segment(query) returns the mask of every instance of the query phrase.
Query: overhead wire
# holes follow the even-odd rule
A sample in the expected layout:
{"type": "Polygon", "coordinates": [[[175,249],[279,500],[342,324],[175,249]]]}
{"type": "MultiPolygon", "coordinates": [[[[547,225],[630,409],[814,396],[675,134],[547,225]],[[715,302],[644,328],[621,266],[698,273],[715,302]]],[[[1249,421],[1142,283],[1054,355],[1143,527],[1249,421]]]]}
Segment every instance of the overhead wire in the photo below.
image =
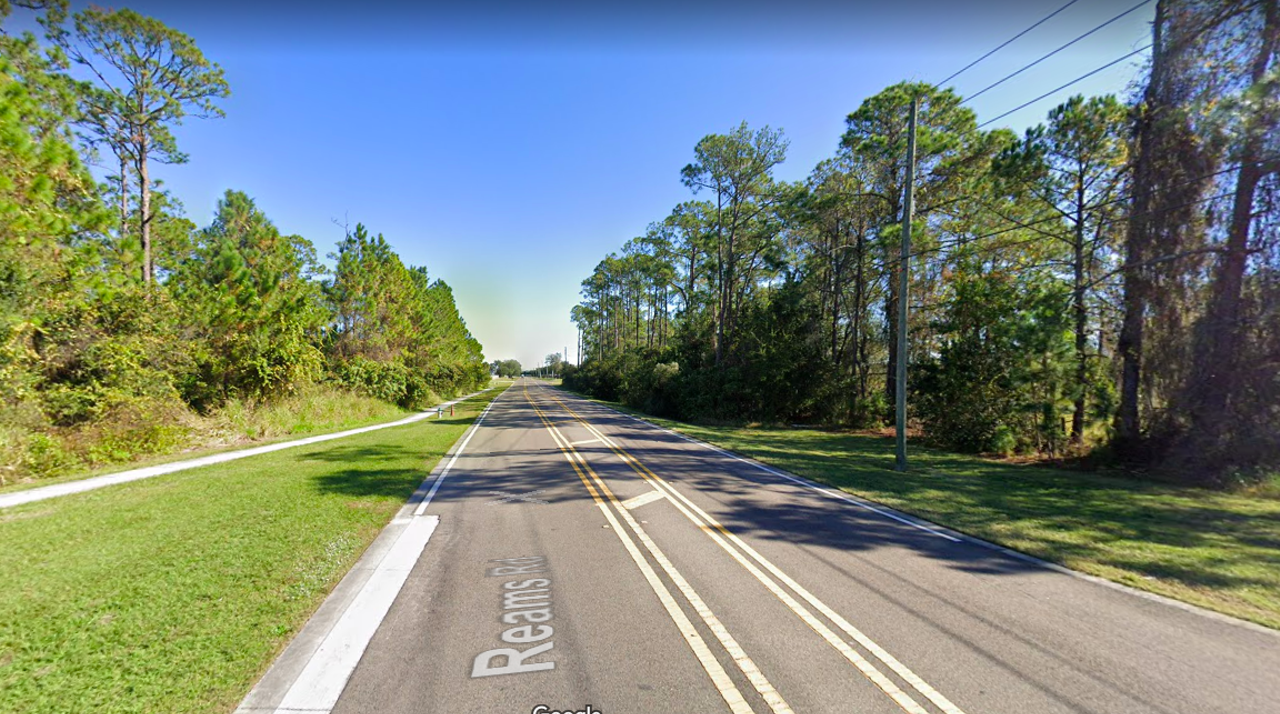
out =
{"type": "MultiPolygon", "coordinates": [[[[1054,215],[1028,222],[1019,222],[1015,225],[975,236],[967,237],[931,248],[913,252],[910,257],[915,258],[938,252],[950,248],[959,247],[1008,233],[1062,220],[1062,216],[1054,215]]],[[[1232,191],[1222,193],[1175,206],[1100,222],[1105,225],[1113,224],[1134,216],[1152,216],[1190,206],[1217,200],[1230,196],[1232,191]]],[[[1236,165],[1210,173],[1196,176],[1169,187],[1175,188],[1236,171],[1248,165],[1263,164],[1280,159],[1280,155],[1236,165]]],[[[1134,199],[1141,194],[1129,193],[1088,207],[1090,211],[1134,199]]],[[[1042,235],[1034,238],[994,247],[997,249],[1015,246],[1044,239],[1042,235]]]]}
{"type": "Polygon", "coordinates": [[[1046,54],[1011,73],[973,94],[966,96],[962,103],[966,103],[994,88],[1015,77],[1110,25],[1150,3],[1153,0],[1144,0],[1123,12],[1102,23],[1046,54]]]}
{"type": "Polygon", "coordinates": [[[1148,44],[1072,80],[1058,87],[978,125],[979,130],[993,123],[1059,92],[1077,83],[1147,50],[1151,49],[1153,45],[1148,44]]]}
{"type": "MultiPolygon", "coordinates": [[[[1194,205],[1222,199],[1233,194],[1233,190],[1174,206],[1138,214],[1142,216],[1153,216],[1194,205]]],[[[1008,242],[973,251],[978,255],[998,252],[1043,240],[1040,236],[1008,242]]],[[[1172,259],[1210,252],[1216,248],[1203,248],[1179,254],[1159,256],[1144,262],[1146,263],[1167,262],[1172,259]]],[[[1098,278],[1093,279],[1086,284],[1086,288],[1091,288],[1123,272],[1129,268],[1120,268],[1109,272],[1098,278]]],[[[918,252],[911,255],[914,257],[939,252],[944,248],[967,245],[969,240],[918,252]]],[[[939,304],[920,304],[912,308],[916,310],[929,310],[937,308],[939,304]]],[[[1102,222],[1102,224],[1116,223],[1129,217],[1102,222]]],[[[987,235],[996,235],[1004,231],[987,235]]]]}
{"type": "Polygon", "coordinates": [[[1014,36],[954,73],[945,79],[937,83],[940,86],[944,85],[996,53],[997,52],[1041,25],[1079,1],[1077,0],[1071,0],[1064,5],[1014,36]]]}

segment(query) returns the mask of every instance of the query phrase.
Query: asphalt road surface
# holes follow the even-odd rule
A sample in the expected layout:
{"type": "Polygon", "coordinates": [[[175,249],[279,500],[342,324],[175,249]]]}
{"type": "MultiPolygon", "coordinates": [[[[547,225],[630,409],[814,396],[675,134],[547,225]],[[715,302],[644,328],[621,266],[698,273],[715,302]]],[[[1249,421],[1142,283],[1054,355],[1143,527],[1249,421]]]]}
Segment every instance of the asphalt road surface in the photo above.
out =
{"type": "Polygon", "coordinates": [[[498,399],[424,512],[439,517],[436,529],[332,710],[346,713],[473,712],[495,713],[802,712],[1025,714],[1083,712],[1183,714],[1280,712],[1280,638],[1029,563],[847,502],[566,393],[523,379],[498,399]]]}

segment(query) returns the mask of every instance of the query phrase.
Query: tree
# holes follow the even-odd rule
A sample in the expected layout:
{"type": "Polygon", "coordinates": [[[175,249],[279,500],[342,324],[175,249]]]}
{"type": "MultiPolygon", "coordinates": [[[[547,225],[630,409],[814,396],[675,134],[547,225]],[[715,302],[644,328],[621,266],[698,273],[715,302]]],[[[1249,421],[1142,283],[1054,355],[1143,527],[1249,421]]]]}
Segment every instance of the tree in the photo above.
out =
{"type": "Polygon", "coordinates": [[[696,193],[704,188],[715,193],[714,224],[716,271],[715,364],[722,364],[727,341],[731,340],[735,314],[743,288],[750,278],[747,274],[767,249],[770,236],[756,225],[772,202],[775,191],[771,173],[773,168],[784,161],[788,143],[781,132],[765,126],[753,134],[745,121],[727,135],[711,134],[700,140],[695,148],[695,161],[681,170],[682,181],[696,193]]]}
{"type": "Polygon", "coordinates": [[[120,167],[121,234],[127,230],[129,170],[135,172],[139,194],[137,229],[142,250],[141,275],[144,284],[153,281],[151,159],[161,163],[184,163],[188,158],[178,150],[171,129],[189,115],[201,118],[224,115],[216,102],[230,95],[221,67],[207,60],[189,36],[129,9],[111,10],[92,7],[75,14],[75,44],[63,33],[57,37],[72,59],[90,70],[100,85],[83,97],[86,128],[114,152],[120,167]]]}
{"type": "Polygon", "coordinates": [[[1029,128],[1022,142],[1004,151],[996,169],[1008,180],[1010,193],[1023,196],[1044,207],[1051,221],[1033,226],[1036,232],[1068,249],[1065,261],[1070,271],[1075,361],[1071,439],[1076,444],[1082,443],[1087,413],[1090,369],[1089,342],[1092,333],[1091,308],[1097,285],[1108,271],[1108,260],[1118,253],[1124,206],[1120,196],[1126,185],[1128,150],[1123,132],[1128,110],[1111,95],[1087,99],[1077,95],[1050,111],[1048,124],[1029,128]]]}
{"type": "Polygon", "coordinates": [[[554,377],[555,375],[559,374],[563,361],[562,356],[558,351],[547,355],[544,362],[548,369],[550,376],[554,377]]]}
{"type": "Polygon", "coordinates": [[[515,378],[520,376],[522,372],[522,368],[520,362],[514,359],[506,359],[508,360],[495,361],[497,376],[507,378],[515,378]]]}
{"type": "Polygon", "coordinates": [[[937,324],[943,339],[937,357],[920,363],[913,387],[913,401],[929,438],[962,451],[1010,453],[1019,447],[1041,448],[1052,445],[1058,432],[1056,390],[1043,388],[1056,382],[1048,373],[1060,368],[1068,355],[1066,295],[1060,283],[1042,271],[995,270],[984,272],[981,265],[964,265],[954,283],[955,294],[937,324]]]}
{"type": "MultiPolygon", "coordinates": [[[[865,165],[866,194],[877,198],[881,210],[875,215],[885,279],[887,297],[883,302],[884,323],[888,326],[885,393],[888,405],[893,403],[896,388],[897,350],[897,319],[900,281],[899,232],[903,217],[909,106],[914,100],[919,102],[916,147],[916,214],[926,223],[930,213],[960,199],[970,178],[985,173],[1004,140],[998,133],[979,133],[974,112],[961,104],[961,98],[949,89],[940,89],[927,84],[904,82],[890,87],[867,99],[846,118],[846,130],[841,139],[841,154],[849,161],[865,165]]],[[[914,240],[917,252],[928,248],[930,236],[922,230],[914,240]]]]}
{"type": "Polygon", "coordinates": [[[186,387],[189,401],[204,407],[236,395],[260,399],[291,392],[319,376],[323,358],[315,345],[325,315],[320,305],[318,285],[313,281],[320,271],[313,245],[303,237],[282,235],[248,195],[229,189],[219,201],[213,223],[198,234],[192,254],[178,266],[170,284],[196,330],[199,373],[186,387]]]}
{"type": "Polygon", "coordinates": [[[425,405],[436,394],[451,393],[483,384],[490,376],[480,346],[467,329],[458,312],[451,288],[441,280],[431,281],[425,268],[406,267],[382,235],[372,236],[361,223],[338,244],[332,279],[323,287],[331,313],[325,340],[331,367],[341,382],[383,399],[409,407],[425,405]]]}
{"type": "Polygon", "coordinates": [[[1238,113],[1231,131],[1231,156],[1240,166],[1232,193],[1229,224],[1216,269],[1207,311],[1201,325],[1196,360],[1195,380],[1190,387],[1191,427],[1200,443],[1217,452],[1221,436],[1240,420],[1226,413],[1244,386],[1239,378],[1241,356],[1245,354],[1244,293],[1247,261],[1262,237],[1254,234],[1263,221],[1255,206],[1261,185],[1267,177],[1280,172],[1280,99],[1280,1],[1263,0],[1253,15],[1258,29],[1247,71],[1247,79],[1238,101],[1233,102],[1238,113]]]}

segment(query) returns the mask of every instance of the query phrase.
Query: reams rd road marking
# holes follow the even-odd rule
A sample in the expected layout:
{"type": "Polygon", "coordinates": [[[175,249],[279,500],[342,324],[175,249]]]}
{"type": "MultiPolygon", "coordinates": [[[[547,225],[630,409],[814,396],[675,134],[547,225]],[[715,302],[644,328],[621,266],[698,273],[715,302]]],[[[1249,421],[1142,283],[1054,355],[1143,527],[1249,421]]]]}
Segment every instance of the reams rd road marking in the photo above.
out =
{"type": "Polygon", "coordinates": [[[963,711],[849,622],[691,501],[558,398],[552,397],[556,403],[613,451],[641,477],[669,495],[668,499],[701,530],[709,536],[805,622],[906,711],[912,714],[928,714],[921,706],[809,611],[729,544],[731,542],[780,580],[946,714],[964,714],[963,711]]]}
{"type": "Polygon", "coordinates": [[[792,710],[684,578],[629,513],[600,477],[572,446],[530,396],[526,386],[524,395],[575,471],[643,574],[734,714],[747,714],[753,710],[711,652],[707,645],[625,530],[620,527],[610,503],[666,573],[717,638],[733,660],[775,714],[792,714],[792,710]]]}

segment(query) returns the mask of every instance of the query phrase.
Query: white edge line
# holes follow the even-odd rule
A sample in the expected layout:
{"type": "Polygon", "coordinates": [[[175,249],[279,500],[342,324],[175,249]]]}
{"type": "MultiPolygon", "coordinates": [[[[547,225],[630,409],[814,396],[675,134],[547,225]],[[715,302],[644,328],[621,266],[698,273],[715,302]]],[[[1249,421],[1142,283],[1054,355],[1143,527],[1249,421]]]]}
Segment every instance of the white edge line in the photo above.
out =
{"type": "Polygon", "coordinates": [[[780,471],[752,459],[738,455],[709,443],[702,441],[623,412],[616,412],[672,435],[716,452],[729,459],[747,464],[765,472],[793,482],[828,496],[839,499],[863,509],[876,513],[884,517],[941,538],[954,542],[960,542],[960,538],[916,521],[904,515],[888,511],[839,491],[819,485],[805,478],[780,471]]]}
{"type": "Polygon", "coordinates": [[[403,530],[361,590],[351,602],[293,683],[276,709],[280,713],[294,711],[329,712],[336,704],[369,644],[395,600],[439,522],[437,515],[416,519],[403,530]]]}
{"type": "MultiPolygon", "coordinates": [[[[393,527],[404,527],[373,567],[373,571],[309,655],[305,664],[275,707],[252,704],[260,689],[297,640],[296,635],[236,710],[237,714],[256,712],[263,714],[297,714],[301,712],[328,714],[336,704],[363,654],[439,523],[439,517],[434,515],[418,518],[404,515],[428,481],[424,480],[415,494],[383,532],[393,527]]],[[[433,496],[448,468],[467,445],[465,441],[459,446],[450,462],[436,478],[424,504],[433,496]]],[[[501,392],[482,412],[466,433],[466,442],[473,435],[486,414],[501,397],[501,392]]],[[[364,564],[358,561],[343,579],[351,578],[364,564]]],[[[330,602],[327,598],[321,605],[321,610],[330,602]]],[[[310,619],[303,629],[312,624],[310,619]]]]}
{"type": "Polygon", "coordinates": [[[593,401],[595,405],[721,454],[728,458],[750,464],[762,470],[791,480],[825,494],[851,503],[956,542],[962,542],[996,551],[1013,558],[1143,599],[1161,604],[1212,620],[1236,626],[1280,639],[1280,631],[1246,620],[1103,578],[1085,573],[967,534],[930,522],[930,527],[912,523],[909,516],[885,507],[876,507],[861,502],[854,496],[822,487],[802,477],[784,473],[701,440],[688,436],[647,420],[593,401]]]}
{"type": "Polygon", "coordinates": [[[422,516],[444,480],[479,428],[484,419],[497,401],[497,398],[490,402],[471,426],[463,440],[455,451],[447,464],[436,478],[430,489],[417,506],[413,513],[415,517],[422,516]]]}

